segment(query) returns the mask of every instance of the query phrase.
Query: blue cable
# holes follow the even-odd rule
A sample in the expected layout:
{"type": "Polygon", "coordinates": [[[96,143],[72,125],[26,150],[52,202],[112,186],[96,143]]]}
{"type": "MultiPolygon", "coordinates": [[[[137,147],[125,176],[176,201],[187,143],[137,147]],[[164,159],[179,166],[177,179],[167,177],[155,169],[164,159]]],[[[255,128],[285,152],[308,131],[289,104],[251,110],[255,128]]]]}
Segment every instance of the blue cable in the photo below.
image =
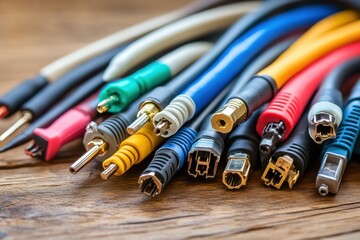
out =
{"type": "Polygon", "coordinates": [[[184,123],[203,109],[237,74],[243,70],[246,66],[255,56],[277,40],[301,29],[308,28],[320,20],[336,12],[338,9],[331,5],[314,5],[300,8],[283,13],[273,17],[259,24],[243,35],[230,45],[227,49],[209,69],[196,80],[176,98],[161,112],[154,116],[154,123],[157,134],[166,137],[173,135],[184,123]],[[159,132],[159,125],[163,125],[160,121],[169,121],[169,128],[159,132]]]}
{"type": "Polygon", "coordinates": [[[315,5],[300,8],[280,14],[256,26],[234,42],[228,48],[222,55],[213,65],[210,69],[201,76],[191,85],[181,93],[191,97],[196,105],[195,114],[202,110],[218,93],[222,89],[240,72],[255,55],[264,49],[276,40],[300,28],[308,28],[320,20],[334,13],[336,10],[333,6],[319,5],[315,5]]]}
{"type": "Polygon", "coordinates": [[[320,195],[325,196],[330,192],[336,194],[340,186],[341,180],[347,164],[350,160],[356,144],[357,139],[360,137],[360,78],[354,87],[343,110],[344,114],[343,119],[337,132],[336,138],[326,142],[322,150],[322,162],[316,181],[316,187],[320,195]]]}

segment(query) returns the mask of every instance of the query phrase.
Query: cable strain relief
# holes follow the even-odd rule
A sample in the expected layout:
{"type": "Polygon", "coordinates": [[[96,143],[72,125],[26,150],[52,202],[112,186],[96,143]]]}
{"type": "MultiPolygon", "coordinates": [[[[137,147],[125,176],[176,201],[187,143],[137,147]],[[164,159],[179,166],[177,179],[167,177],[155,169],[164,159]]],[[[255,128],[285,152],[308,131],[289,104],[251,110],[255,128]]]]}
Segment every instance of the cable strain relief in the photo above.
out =
{"type": "Polygon", "coordinates": [[[120,113],[109,118],[105,121],[98,125],[94,122],[89,123],[87,127],[86,132],[83,139],[83,144],[87,150],[89,142],[95,139],[101,139],[108,143],[108,150],[102,155],[97,156],[98,160],[102,161],[110,157],[118,150],[118,146],[120,145],[122,141],[123,141],[130,136],[127,132],[127,126],[131,123],[120,113]]]}
{"type": "Polygon", "coordinates": [[[257,133],[261,136],[264,130],[269,123],[279,123],[281,120],[285,126],[285,131],[283,136],[282,141],[286,139],[289,135],[291,131],[286,131],[286,129],[293,129],[298,121],[300,117],[303,110],[301,105],[302,105],[300,101],[297,97],[292,94],[288,92],[279,92],[271,102],[264,112],[262,112],[258,120],[256,127],[257,133]]]}
{"type": "Polygon", "coordinates": [[[228,145],[230,145],[230,146],[227,152],[227,157],[228,159],[230,155],[233,155],[237,153],[245,153],[248,155],[249,155],[251,166],[252,169],[255,169],[257,164],[258,156],[258,143],[253,141],[249,139],[239,138],[241,139],[236,139],[235,141],[228,145]]]}
{"type": "Polygon", "coordinates": [[[251,79],[240,92],[232,96],[231,98],[237,98],[242,100],[246,104],[247,110],[247,118],[249,118],[254,111],[259,108],[265,103],[271,100],[276,93],[278,89],[276,84],[274,80],[269,76],[264,75],[262,76],[256,76],[251,79]]]}
{"type": "Polygon", "coordinates": [[[341,107],[340,106],[330,102],[318,102],[313,105],[312,105],[308,114],[308,121],[310,124],[313,120],[314,116],[320,113],[327,113],[333,115],[335,119],[335,123],[339,126],[342,120],[343,116],[343,112],[341,107]]]}
{"type": "Polygon", "coordinates": [[[336,138],[332,139],[325,143],[324,147],[322,152],[328,151],[328,148],[333,147],[337,147],[345,150],[344,156],[349,160],[351,158],[360,130],[359,131],[360,119],[360,100],[355,101],[351,101],[346,107],[344,113],[344,117],[342,122],[338,130],[336,138]]]}
{"type": "Polygon", "coordinates": [[[146,100],[141,103],[139,108],[140,110],[143,106],[145,104],[149,102],[153,103],[154,104],[161,110],[165,108],[176,96],[177,93],[171,89],[170,89],[166,86],[160,86],[158,87],[157,87],[150,92],[149,92],[145,98],[146,100]]]}
{"type": "Polygon", "coordinates": [[[211,139],[216,142],[220,149],[224,149],[225,145],[225,141],[224,139],[226,135],[222,134],[211,129],[202,129],[197,135],[194,141],[194,143],[198,141],[198,140],[205,139],[211,139]]]}
{"type": "Polygon", "coordinates": [[[165,137],[169,137],[175,134],[183,125],[187,121],[192,118],[195,112],[196,106],[193,100],[189,96],[182,94],[184,95],[179,95],[173,100],[171,102],[164,110],[154,116],[153,123],[156,126],[161,120],[165,120],[170,122],[169,128],[160,136],[165,137]]]}

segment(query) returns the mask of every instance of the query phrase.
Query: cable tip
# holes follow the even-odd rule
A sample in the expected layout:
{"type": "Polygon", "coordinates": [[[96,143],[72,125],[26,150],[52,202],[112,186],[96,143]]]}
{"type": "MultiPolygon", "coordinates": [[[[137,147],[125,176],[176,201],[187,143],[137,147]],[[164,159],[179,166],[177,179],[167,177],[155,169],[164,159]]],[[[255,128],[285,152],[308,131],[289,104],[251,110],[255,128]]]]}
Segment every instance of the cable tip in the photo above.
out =
{"type": "Polygon", "coordinates": [[[108,167],[104,169],[104,170],[100,175],[102,179],[102,180],[106,181],[112,177],[117,171],[119,168],[117,164],[113,163],[111,163],[108,167]]]}
{"type": "Polygon", "coordinates": [[[101,139],[94,139],[88,143],[88,146],[89,150],[76,161],[69,167],[69,172],[73,174],[75,174],[78,172],[97,156],[100,154],[104,154],[107,150],[108,148],[108,144],[104,141],[101,139]]]}
{"type": "Polygon", "coordinates": [[[9,112],[8,108],[5,106],[1,106],[0,109],[0,119],[2,119],[8,116],[9,112]]]}
{"type": "Polygon", "coordinates": [[[13,134],[16,131],[32,119],[32,114],[29,112],[24,112],[23,116],[17,121],[8,129],[0,136],[0,141],[3,141],[13,134]]]}
{"type": "Polygon", "coordinates": [[[222,181],[225,186],[229,189],[240,189],[242,185],[243,186],[246,185],[251,166],[248,154],[240,153],[236,153],[236,154],[229,156],[228,162],[225,169],[223,173],[223,177],[222,181]]]}
{"type": "Polygon", "coordinates": [[[138,131],[145,125],[150,121],[150,117],[146,114],[141,114],[136,120],[127,127],[127,132],[131,135],[135,134],[138,131]]]}
{"type": "Polygon", "coordinates": [[[118,101],[119,100],[117,96],[113,95],[111,95],[111,96],[105,99],[99,103],[97,107],[97,111],[100,113],[104,113],[108,111],[110,109],[111,105],[116,104],[118,101]]]}
{"type": "Polygon", "coordinates": [[[102,77],[103,81],[108,82],[112,81],[113,80],[117,77],[118,73],[117,75],[117,70],[115,69],[118,69],[113,67],[111,63],[110,64],[104,72],[102,77]]]}
{"type": "Polygon", "coordinates": [[[138,182],[140,186],[141,192],[149,196],[154,197],[160,194],[162,190],[162,184],[158,178],[156,177],[154,172],[149,172],[151,173],[143,174],[139,177],[139,178],[138,182]]]}
{"type": "Polygon", "coordinates": [[[43,152],[42,148],[34,143],[33,144],[26,147],[25,152],[27,155],[33,158],[39,157],[41,156],[43,152]]]}
{"type": "Polygon", "coordinates": [[[273,122],[272,122],[268,124],[267,125],[264,129],[262,136],[262,138],[260,144],[260,151],[264,154],[269,154],[274,151],[277,145],[282,139],[285,133],[285,127],[284,123],[281,121],[277,123],[273,122]]]}
{"type": "Polygon", "coordinates": [[[318,113],[320,114],[315,114],[312,118],[309,124],[309,133],[311,137],[314,141],[315,143],[320,144],[329,139],[332,139],[336,137],[336,133],[338,126],[334,115],[327,113],[318,113]]]}
{"type": "Polygon", "coordinates": [[[167,133],[165,132],[169,129],[170,123],[168,120],[163,119],[161,120],[160,120],[156,126],[155,125],[154,131],[153,131],[156,136],[160,136],[167,133]]]}
{"type": "Polygon", "coordinates": [[[211,119],[212,128],[217,131],[223,133],[227,133],[231,132],[234,127],[239,123],[245,120],[247,116],[247,109],[245,104],[242,100],[234,98],[235,99],[230,99],[226,104],[215,113],[213,115],[211,119]]]}
{"type": "Polygon", "coordinates": [[[322,185],[318,188],[318,192],[321,196],[325,196],[328,195],[329,191],[329,187],[325,184],[321,184],[322,185]]]}

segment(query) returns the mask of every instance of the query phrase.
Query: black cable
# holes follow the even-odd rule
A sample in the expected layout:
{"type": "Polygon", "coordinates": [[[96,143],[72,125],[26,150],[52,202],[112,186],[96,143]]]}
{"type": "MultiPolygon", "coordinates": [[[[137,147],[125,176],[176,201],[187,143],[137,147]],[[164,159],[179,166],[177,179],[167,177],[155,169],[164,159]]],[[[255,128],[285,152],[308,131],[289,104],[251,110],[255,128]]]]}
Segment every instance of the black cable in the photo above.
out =
{"type": "Polygon", "coordinates": [[[256,111],[245,123],[237,126],[231,133],[228,138],[227,143],[228,149],[226,154],[228,161],[225,169],[223,173],[222,180],[223,184],[229,189],[239,189],[246,184],[250,171],[256,168],[258,160],[258,148],[260,141],[260,136],[257,134],[256,129],[257,120],[261,113],[266,107],[266,105],[256,111]]]}
{"type": "Polygon", "coordinates": [[[265,170],[261,178],[267,186],[272,186],[278,189],[280,189],[285,180],[288,184],[290,189],[303,175],[309,163],[310,157],[310,150],[313,158],[316,151],[316,144],[312,140],[306,131],[307,125],[307,110],[302,116],[297,125],[289,137],[282,144],[282,145],[273,152],[270,159],[266,158],[261,158],[262,162],[262,166],[266,166],[265,170]]]}
{"type": "Polygon", "coordinates": [[[360,57],[355,57],[346,61],[339,65],[329,73],[323,82],[314,98],[314,102],[310,109],[308,117],[309,125],[308,130],[311,137],[316,143],[320,144],[328,139],[335,138],[337,130],[342,120],[343,96],[341,91],[341,87],[345,81],[346,81],[353,75],[360,72],[360,57]]]}

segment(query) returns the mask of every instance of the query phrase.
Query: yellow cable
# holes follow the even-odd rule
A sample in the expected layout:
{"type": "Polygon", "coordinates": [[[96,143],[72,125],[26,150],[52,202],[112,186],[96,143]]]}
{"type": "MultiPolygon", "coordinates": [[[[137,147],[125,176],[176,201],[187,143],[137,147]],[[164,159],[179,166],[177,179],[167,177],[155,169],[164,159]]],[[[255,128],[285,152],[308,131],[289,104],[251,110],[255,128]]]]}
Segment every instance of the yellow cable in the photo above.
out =
{"type": "Polygon", "coordinates": [[[133,135],[128,138],[121,143],[118,151],[109,158],[103,162],[103,168],[105,169],[111,164],[117,164],[118,168],[114,175],[119,176],[123,174],[131,167],[135,164],[138,164],[154,151],[165,139],[165,138],[160,137],[153,134],[154,127],[151,121],[133,135]]]}
{"type": "Polygon", "coordinates": [[[303,69],[308,65],[318,59],[330,52],[340,47],[353,42],[360,40],[360,20],[356,21],[351,23],[330,32],[324,35],[320,38],[312,43],[292,51],[286,58],[279,57],[276,61],[266,68],[261,71],[256,75],[270,76],[275,82],[279,90],[291,77],[303,69]]]}
{"type": "Polygon", "coordinates": [[[287,50],[287,51],[282,54],[278,59],[287,57],[288,56],[298,49],[302,49],[305,46],[310,45],[324,35],[338,28],[355,21],[359,19],[360,15],[357,11],[351,10],[346,10],[334,14],[322,20],[316,24],[312,27],[305,33],[294,43],[287,50]]]}

